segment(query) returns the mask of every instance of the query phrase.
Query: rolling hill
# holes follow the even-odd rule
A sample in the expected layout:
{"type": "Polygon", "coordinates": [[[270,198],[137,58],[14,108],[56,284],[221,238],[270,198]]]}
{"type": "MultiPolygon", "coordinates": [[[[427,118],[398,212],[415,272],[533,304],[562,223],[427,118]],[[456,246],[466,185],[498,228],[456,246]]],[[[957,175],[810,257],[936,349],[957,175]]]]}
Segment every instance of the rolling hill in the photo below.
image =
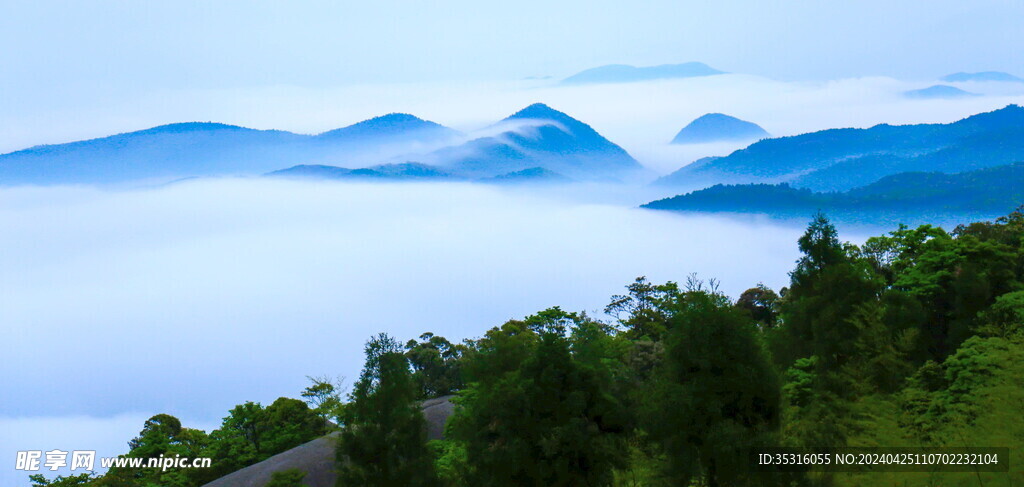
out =
{"type": "Polygon", "coordinates": [[[315,137],[322,140],[340,140],[351,143],[371,141],[377,143],[389,143],[407,141],[418,141],[425,142],[459,136],[459,132],[434,122],[424,120],[412,115],[403,113],[392,113],[370,119],[345,127],[321,133],[315,137]]]}
{"type": "Polygon", "coordinates": [[[297,163],[318,163],[365,158],[378,161],[431,143],[442,145],[458,135],[454,130],[405,114],[389,114],[315,136],[275,130],[259,130],[218,123],[198,122],[172,124],[85,141],[40,146],[0,155],[0,185],[31,184],[106,184],[139,181],[163,182],[187,177],[260,174],[297,163]]]}
{"type": "Polygon", "coordinates": [[[756,124],[727,115],[719,113],[708,113],[694,120],[682,129],[673,139],[670,143],[677,144],[688,144],[737,140],[751,140],[769,137],[769,133],[756,124]]]}
{"type": "Polygon", "coordinates": [[[1024,159],[1024,107],[1009,105],[1002,109],[974,115],[949,124],[923,124],[898,126],[883,124],[865,129],[831,129],[794,136],[766,139],[722,157],[685,166],[665,179],[681,184],[706,186],[721,183],[775,183],[788,182],[792,186],[821,191],[843,191],[868,184],[885,176],[905,172],[930,171],[957,173],[1012,163],[1024,159]]]}
{"type": "Polygon", "coordinates": [[[496,184],[510,185],[515,184],[554,184],[567,183],[572,181],[571,179],[552,171],[539,167],[535,167],[526,169],[479,180],[481,182],[496,184]]]}
{"type": "Polygon", "coordinates": [[[325,165],[299,165],[267,173],[266,176],[300,179],[368,180],[397,180],[401,181],[418,180],[442,180],[457,179],[453,175],[430,165],[408,162],[409,163],[388,164],[354,169],[325,165]]]}
{"type": "Polygon", "coordinates": [[[467,140],[465,135],[444,126],[406,114],[388,114],[314,136],[271,130],[258,130],[217,123],[180,123],[86,141],[36,147],[0,156],[0,185],[39,184],[80,184],[159,183],[195,177],[247,175],[332,179],[405,180],[478,179],[502,176],[506,181],[553,180],[562,177],[585,180],[620,180],[642,173],[642,167],[625,150],[600,135],[588,125],[543,104],[533,104],[499,122],[488,130],[496,135],[467,140]]]}
{"type": "Polygon", "coordinates": [[[705,189],[648,203],[642,206],[650,209],[684,211],[754,213],[785,215],[790,214],[804,215],[819,209],[832,214],[949,214],[994,215],[1005,214],[1024,203],[1024,162],[1011,164],[956,174],[947,174],[935,172],[912,172],[889,175],[871,184],[844,192],[821,193],[783,183],[776,184],[717,185],[705,189]]]}
{"type": "Polygon", "coordinates": [[[949,99],[979,96],[975,93],[973,93],[948,85],[934,85],[925,88],[907,91],[903,92],[903,96],[913,99],[949,99]]]}

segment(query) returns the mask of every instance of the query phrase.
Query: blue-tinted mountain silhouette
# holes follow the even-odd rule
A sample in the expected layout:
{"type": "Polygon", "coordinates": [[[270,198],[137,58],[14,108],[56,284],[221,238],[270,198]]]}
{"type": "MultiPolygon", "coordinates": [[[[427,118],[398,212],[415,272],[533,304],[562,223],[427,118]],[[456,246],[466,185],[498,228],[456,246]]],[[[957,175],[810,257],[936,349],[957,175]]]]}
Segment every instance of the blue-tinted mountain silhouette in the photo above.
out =
{"type": "Polygon", "coordinates": [[[299,162],[312,163],[335,162],[366,151],[379,158],[388,151],[395,153],[435,141],[436,147],[458,135],[456,131],[404,114],[390,114],[316,136],[273,130],[258,130],[225,124],[196,122],[165,125],[139,131],[71,143],[40,146],[0,155],[0,184],[51,184],[112,183],[143,180],[164,181],[197,176],[260,174],[299,162]]]}
{"type": "Polygon", "coordinates": [[[921,89],[905,91],[903,95],[908,98],[917,99],[946,99],[970,97],[979,95],[948,85],[935,85],[921,89]]]}
{"type": "Polygon", "coordinates": [[[1002,165],[1024,160],[1024,107],[1010,105],[1002,109],[976,115],[948,124],[927,124],[896,126],[884,124],[867,129],[832,129],[794,136],[762,140],[727,156],[684,167],[671,176],[672,181],[692,186],[720,183],[790,182],[793,186],[822,191],[842,191],[869,184],[885,176],[905,172],[930,171],[957,173],[1002,165]]]}
{"type": "Polygon", "coordinates": [[[428,141],[457,136],[458,132],[439,124],[421,119],[413,115],[402,113],[392,113],[360,122],[343,128],[333,130],[319,134],[316,138],[330,140],[344,140],[348,142],[379,141],[391,142],[396,140],[405,141],[409,140],[422,141],[428,141]]]}
{"type": "Polygon", "coordinates": [[[458,144],[461,133],[407,114],[390,114],[313,136],[273,130],[258,130],[216,123],[182,123],[73,143],[35,147],[0,156],[0,184],[106,184],[139,181],[162,182],[200,176],[265,174],[289,167],[275,176],[342,178],[416,179],[479,178],[492,177],[538,167],[574,178],[591,180],[619,178],[637,173],[642,167],[625,151],[583,123],[542,104],[533,104],[494,126],[504,132],[458,144]],[[432,163],[380,164],[400,157],[432,163]],[[356,169],[340,168],[351,163],[356,169]],[[364,168],[360,157],[369,162],[364,168]]]}
{"type": "Polygon", "coordinates": [[[647,67],[637,67],[619,64],[602,66],[585,70],[562,80],[562,84],[616,83],[643,81],[662,79],[684,78],[716,75],[725,73],[700,62],[689,62],[681,64],[670,64],[647,67]]]}
{"type": "Polygon", "coordinates": [[[1024,162],[1020,162],[956,174],[947,174],[932,172],[912,172],[889,175],[869,185],[840,193],[822,193],[793,187],[785,183],[771,184],[718,185],[705,189],[648,203],[644,208],[682,211],[757,213],[804,216],[818,210],[824,210],[831,215],[858,214],[866,216],[944,214],[1000,215],[1008,213],[1024,202],[1024,162]]]}
{"type": "Polygon", "coordinates": [[[460,146],[442,149],[432,154],[431,162],[454,173],[473,178],[491,177],[537,167],[543,168],[575,179],[586,180],[619,179],[637,174],[643,168],[625,150],[603,137],[588,125],[538,102],[527,107],[501,121],[495,127],[506,129],[499,135],[474,139],[460,146]]]}
{"type": "Polygon", "coordinates": [[[496,184],[525,184],[523,183],[536,184],[541,183],[548,184],[567,183],[572,181],[572,179],[557,173],[541,167],[534,167],[526,169],[479,180],[480,182],[484,182],[496,184]]]}
{"type": "Polygon", "coordinates": [[[1024,82],[1024,80],[1008,73],[995,71],[986,71],[973,73],[961,72],[955,73],[942,77],[940,81],[949,82],[968,82],[972,81],[985,82],[1024,82]]]}
{"type": "Polygon", "coordinates": [[[303,179],[375,180],[398,180],[402,181],[417,180],[442,180],[455,179],[454,175],[432,166],[420,163],[408,162],[409,163],[387,164],[363,168],[352,169],[326,165],[299,165],[268,173],[267,176],[303,179]]]}
{"type": "Polygon", "coordinates": [[[731,116],[719,113],[709,113],[692,121],[677,134],[672,141],[673,144],[686,144],[735,140],[750,140],[768,137],[769,133],[756,124],[735,118],[731,116]]]}

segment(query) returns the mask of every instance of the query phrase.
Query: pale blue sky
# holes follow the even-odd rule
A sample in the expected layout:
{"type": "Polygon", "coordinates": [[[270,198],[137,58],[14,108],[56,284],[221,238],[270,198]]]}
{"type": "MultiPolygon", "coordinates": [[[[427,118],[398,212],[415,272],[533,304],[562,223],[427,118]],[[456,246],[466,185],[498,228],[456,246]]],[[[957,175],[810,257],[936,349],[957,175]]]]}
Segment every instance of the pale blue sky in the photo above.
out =
{"type": "Polygon", "coordinates": [[[933,77],[960,70],[1002,70],[1024,75],[1022,60],[1024,3],[1015,0],[953,1],[896,1],[887,0],[693,1],[650,0],[635,2],[589,0],[493,2],[458,0],[436,1],[166,1],[54,1],[20,2],[5,0],[0,15],[0,88],[6,96],[41,96],[48,92],[172,88],[225,88],[270,85],[329,86],[357,82],[516,78],[534,75],[563,76],[585,68],[608,63],[653,64],[700,60],[725,70],[792,79],[883,75],[899,77],[933,77]]]}
{"type": "MultiPolygon", "coordinates": [[[[927,85],[943,74],[958,71],[1002,70],[1024,77],[1024,28],[1024,2],[1017,0],[950,1],[889,0],[685,1],[524,0],[500,3],[463,0],[350,2],[344,1],[102,1],[0,1],[0,153],[37,144],[66,142],[177,121],[212,120],[249,126],[313,132],[330,129],[389,111],[411,111],[426,118],[450,115],[444,106],[458,105],[490,83],[549,75],[557,79],[591,67],[612,63],[640,65],[701,61],[723,70],[790,81],[885,76],[927,85]],[[411,101],[437,101],[431,110],[411,101]],[[348,96],[338,92],[371,92],[373,96],[348,96]]],[[[521,108],[489,96],[471,103],[479,112],[439,119],[443,123],[482,123],[521,108]]],[[[524,99],[516,103],[558,100],[524,99]]]]}

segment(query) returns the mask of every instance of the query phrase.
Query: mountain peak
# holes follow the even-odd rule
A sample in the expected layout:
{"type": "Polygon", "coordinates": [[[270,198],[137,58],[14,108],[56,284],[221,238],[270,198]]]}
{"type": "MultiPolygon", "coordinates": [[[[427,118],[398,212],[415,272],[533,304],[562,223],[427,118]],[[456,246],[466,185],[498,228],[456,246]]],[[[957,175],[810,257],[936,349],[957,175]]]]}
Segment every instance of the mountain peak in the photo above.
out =
{"type": "Polygon", "coordinates": [[[972,93],[949,85],[943,85],[935,85],[920,89],[906,91],[902,94],[907,98],[920,99],[939,99],[960,98],[978,96],[976,93],[972,93]]]}
{"type": "Polygon", "coordinates": [[[322,133],[317,137],[325,137],[329,138],[342,137],[363,138],[384,136],[403,133],[420,132],[429,132],[441,135],[452,130],[439,124],[425,120],[410,114],[393,112],[366,120],[341,128],[322,133]]]}
{"type": "Polygon", "coordinates": [[[708,113],[692,121],[678,133],[672,141],[673,144],[683,144],[708,142],[728,140],[745,140],[769,137],[768,133],[757,124],[720,113],[708,113]]]}
{"type": "Polygon", "coordinates": [[[527,119],[549,119],[553,120],[572,119],[569,115],[554,109],[543,103],[534,103],[509,116],[504,120],[527,119]]]}
{"type": "Polygon", "coordinates": [[[368,124],[390,124],[413,123],[431,123],[424,120],[411,114],[399,112],[392,112],[360,122],[353,125],[368,124]]]}
{"type": "Polygon", "coordinates": [[[591,180],[635,174],[641,167],[626,151],[605,138],[587,124],[542,103],[534,103],[512,114],[493,127],[497,130],[502,130],[501,134],[470,140],[462,146],[444,148],[434,153],[433,158],[445,167],[469,177],[485,178],[539,167],[574,179],[591,180]]]}
{"type": "Polygon", "coordinates": [[[198,132],[220,130],[254,130],[238,126],[214,122],[181,122],[161,125],[138,131],[132,132],[129,134],[144,134],[167,133],[183,133],[198,132]]]}

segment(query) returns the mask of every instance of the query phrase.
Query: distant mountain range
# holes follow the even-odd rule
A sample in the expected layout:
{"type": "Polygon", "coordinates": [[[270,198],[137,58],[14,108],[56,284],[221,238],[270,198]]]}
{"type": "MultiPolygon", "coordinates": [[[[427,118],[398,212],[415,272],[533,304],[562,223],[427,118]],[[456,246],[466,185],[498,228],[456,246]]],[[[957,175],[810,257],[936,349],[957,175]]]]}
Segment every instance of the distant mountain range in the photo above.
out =
{"type": "Polygon", "coordinates": [[[751,140],[769,137],[769,133],[756,124],[727,115],[719,113],[708,113],[692,121],[677,134],[672,141],[673,144],[687,144],[737,140],[751,140]]]}
{"type": "Polygon", "coordinates": [[[320,165],[302,165],[272,172],[268,176],[337,179],[391,179],[395,180],[456,179],[496,183],[561,182],[572,180],[619,180],[639,175],[644,168],[624,150],[606,139],[587,125],[546,105],[538,103],[529,106],[495,124],[492,128],[500,131],[497,135],[482,137],[422,155],[422,159],[431,163],[412,163],[381,165],[362,169],[352,169],[320,165]]]}
{"type": "Polygon", "coordinates": [[[199,176],[260,174],[296,161],[316,163],[347,158],[377,160],[424,147],[438,147],[458,139],[458,132],[407,114],[386,115],[314,136],[275,130],[258,130],[225,124],[196,122],[171,124],[102,138],[55,145],[45,145],[0,155],[0,184],[72,184],[113,183],[143,180],[163,181],[199,176]]]}
{"type": "Polygon", "coordinates": [[[934,85],[926,88],[906,91],[902,94],[907,98],[920,99],[946,99],[970,97],[975,96],[979,96],[978,94],[969,92],[949,85],[934,85]]]}
{"type": "Polygon", "coordinates": [[[181,123],[80,142],[42,146],[0,155],[0,185],[29,184],[109,184],[144,181],[163,182],[191,177],[266,174],[305,178],[422,180],[427,179],[484,179],[538,167],[573,179],[600,180],[627,178],[643,169],[628,153],[582,122],[540,103],[521,110],[491,128],[499,134],[468,140],[464,134],[408,114],[393,113],[317,135],[304,135],[281,131],[252,129],[216,123],[181,123]]]}
{"type": "Polygon", "coordinates": [[[911,172],[887,176],[869,185],[839,193],[823,193],[793,187],[786,183],[772,184],[717,185],[701,190],[652,202],[642,206],[649,209],[685,211],[752,213],[779,215],[806,215],[817,210],[839,215],[885,215],[960,214],[997,215],[1008,213],[1024,203],[1024,162],[1016,163],[956,174],[947,174],[932,172],[911,172]]]}
{"type": "MultiPolygon", "coordinates": [[[[323,165],[300,165],[268,173],[267,177],[298,179],[369,181],[468,181],[466,177],[455,175],[441,170],[437,167],[419,163],[400,163],[353,169],[323,165]]],[[[573,182],[573,179],[541,167],[533,167],[508,173],[472,180],[476,182],[496,184],[535,184],[539,183],[552,184],[573,182]]]]}
{"type": "Polygon", "coordinates": [[[534,184],[542,183],[547,184],[556,184],[572,182],[573,180],[565,176],[541,167],[535,167],[487,178],[479,181],[496,184],[521,184],[525,183],[534,184]]]}
{"type": "Polygon", "coordinates": [[[949,82],[969,82],[973,81],[982,82],[1024,82],[1024,80],[1008,73],[995,71],[985,71],[972,73],[960,72],[951,74],[943,77],[940,81],[949,82]]]}
{"type": "Polygon", "coordinates": [[[660,184],[674,184],[692,187],[724,183],[788,183],[792,186],[819,191],[844,191],[869,184],[885,176],[906,172],[934,171],[946,173],[956,173],[1003,165],[1024,160],[1024,107],[1009,105],[1003,109],[975,115],[950,124],[925,124],[896,126],[884,124],[865,129],[833,129],[793,136],[762,140],[726,156],[698,162],[684,167],[659,181],[660,184]]]}
{"type": "Polygon", "coordinates": [[[410,162],[408,163],[385,164],[370,167],[352,169],[335,166],[323,165],[298,165],[285,169],[269,172],[267,176],[306,179],[365,180],[444,180],[459,179],[455,176],[430,165],[410,162]]]}
{"type": "Polygon", "coordinates": [[[618,83],[664,79],[683,78],[717,75],[726,73],[699,62],[689,62],[681,64],[670,64],[646,67],[638,67],[618,64],[602,66],[585,70],[562,80],[562,84],[618,83]]]}

